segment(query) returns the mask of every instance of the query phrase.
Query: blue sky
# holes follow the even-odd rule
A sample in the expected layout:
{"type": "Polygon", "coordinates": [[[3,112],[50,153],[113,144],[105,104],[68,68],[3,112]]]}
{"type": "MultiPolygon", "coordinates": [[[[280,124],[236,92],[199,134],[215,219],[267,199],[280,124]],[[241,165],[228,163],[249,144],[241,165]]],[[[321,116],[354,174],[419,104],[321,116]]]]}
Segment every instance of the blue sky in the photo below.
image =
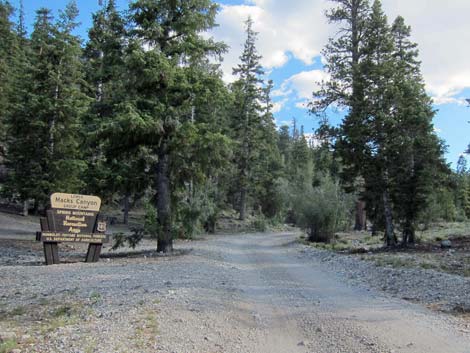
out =
{"type": "MultiPolygon", "coordinates": [[[[309,98],[312,90],[316,87],[315,81],[321,80],[324,76],[320,53],[328,37],[334,32],[334,28],[327,24],[323,14],[328,2],[324,0],[220,0],[221,10],[218,17],[219,27],[212,32],[216,39],[225,41],[231,48],[223,63],[224,77],[227,81],[233,80],[231,69],[238,61],[244,39],[243,22],[249,15],[255,20],[255,30],[259,32],[258,48],[261,54],[268,78],[273,80],[275,84],[274,100],[277,104],[275,115],[278,125],[290,122],[295,117],[300,125],[304,125],[305,132],[312,132],[317,124],[316,118],[308,114],[305,105],[309,98]]],[[[384,9],[392,21],[397,14],[402,14],[413,29],[413,38],[419,45],[423,70],[428,92],[434,98],[437,112],[434,122],[438,135],[445,140],[448,147],[447,160],[455,166],[455,162],[470,142],[470,110],[464,103],[464,98],[470,97],[470,64],[467,65],[470,50],[469,46],[461,43],[470,43],[470,22],[467,17],[470,12],[470,0],[448,0],[443,8],[441,0],[383,0],[384,9]]],[[[35,10],[41,7],[51,8],[56,15],[59,9],[65,6],[66,0],[24,0],[26,22],[30,25],[34,20],[35,10]]],[[[91,26],[91,14],[99,8],[98,0],[76,0],[80,11],[79,21],[83,24],[76,32],[86,40],[87,29],[91,26]]],[[[121,9],[127,8],[128,0],[116,0],[121,9]]],[[[331,122],[340,122],[340,114],[332,114],[331,122]]],[[[18,6],[19,0],[10,0],[14,5],[18,6]]]]}

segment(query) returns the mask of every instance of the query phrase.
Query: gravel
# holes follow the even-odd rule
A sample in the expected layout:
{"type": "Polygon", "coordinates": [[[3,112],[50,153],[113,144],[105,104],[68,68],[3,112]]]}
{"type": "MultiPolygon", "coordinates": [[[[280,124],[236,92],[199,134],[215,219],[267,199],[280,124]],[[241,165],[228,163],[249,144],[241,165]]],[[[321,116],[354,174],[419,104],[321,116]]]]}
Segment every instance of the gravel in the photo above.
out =
{"type": "MultiPolygon", "coordinates": [[[[106,353],[127,352],[206,353],[286,353],[329,353],[452,352],[469,353],[470,341],[462,322],[433,313],[418,306],[380,294],[379,289],[396,296],[431,303],[455,299],[449,307],[468,302],[463,298],[456,297],[468,290],[468,280],[431,271],[382,268],[350,256],[338,255],[297,244],[293,234],[257,234],[211,237],[204,241],[176,242],[176,256],[163,256],[154,254],[155,243],[145,241],[131,254],[110,255],[107,248],[101,262],[94,264],[72,263],[50,266],[39,265],[42,260],[41,247],[32,248],[26,258],[17,258],[17,264],[11,262],[23,247],[7,247],[8,264],[2,259],[0,267],[0,333],[14,334],[21,352],[106,353]]],[[[72,247],[63,252],[64,260],[71,261],[83,258],[84,248],[72,247]]]]}
{"type": "Polygon", "coordinates": [[[394,267],[390,266],[378,266],[372,261],[364,261],[353,255],[347,255],[314,248],[309,246],[302,246],[302,254],[307,257],[321,261],[338,274],[342,276],[355,285],[360,285],[364,287],[380,290],[399,298],[428,305],[433,308],[446,312],[461,313],[470,313],[470,278],[436,271],[431,269],[394,267]]]}

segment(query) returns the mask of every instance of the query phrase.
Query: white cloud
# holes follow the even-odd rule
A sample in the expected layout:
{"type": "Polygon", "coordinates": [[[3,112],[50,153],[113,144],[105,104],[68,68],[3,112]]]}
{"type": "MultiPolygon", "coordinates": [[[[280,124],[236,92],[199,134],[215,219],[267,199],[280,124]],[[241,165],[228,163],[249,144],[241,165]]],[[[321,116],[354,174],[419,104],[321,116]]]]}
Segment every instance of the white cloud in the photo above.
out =
{"type": "Polygon", "coordinates": [[[290,78],[282,84],[290,87],[295,91],[298,98],[305,99],[312,99],[312,91],[319,89],[319,84],[323,81],[327,81],[329,78],[328,74],[322,70],[312,70],[308,71],[303,71],[290,77],[290,78]]]}
{"type": "Polygon", "coordinates": [[[242,51],[245,38],[244,28],[246,19],[251,16],[254,22],[254,30],[259,32],[257,46],[259,53],[263,56],[262,65],[267,69],[282,67],[288,62],[290,54],[307,64],[312,64],[315,58],[319,56],[324,45],[327,41],[329,29],[324,14],[324,2],[317,0],[297,0],[288,2],[272,0],[252,0],[243,5],[222,5],[217,20],[220,26],[214,29],[212,33],[217,40],[221,40],[230,46],[230,51],[226,54],[222,68],[224,72],[224,79],[230,82],[234,79],[231,74],[233,68],[239,61],[239,57],[242,51]],[[316,25],[312,29],[312,24],[316,25]]]}
{"type": "MultiPolygon", "coordinates": [[[[216,39],[225,41],[231,48],[222,66],[226,81],[232,81],[231,70],[238,62],[245,36],[244,31],[244,22],[250,15],[254,21],[254,29],[260,33],[257,47],[263,58],[262,64],[268,69],[281,67],[286,64],[290,55],[310,65],[314,60],[321,60],[320,53],[330,35],[334,34],[334,26],[328,25],[323,13],[330,2],[323,0],[292,0],[288,1],[272,0],[246,0],[244,5],[223,5],[217,21],[221,24],[213,33],[216,39]]],[[[412,26],[414,40],[419,44],[422,69],[429,93],[434,97],[436,104],[449,103],[458,103],[454,97],[464,89],[470,87],[470,23],[468,19],[470,12],[470,0],[449,0],[444,3],[440,0],[383,0],[383,6],[391,21],[398,15],[404,16],[406,22],[412,26]]],[[[303,97],[307,94],[300,82],[298,91],[303,97]]]]}
{"type": "Polygon", "coordinates": [[[292,126],[293,124],[293,122],[289,120],[284,120],[279,122],[279,126],[292,126]]]}
{"type": "Polygon", "coordinates": [[[279,101],[273,103],[272,113],[277,113],[281,111],[284,107],[288,100],[287,98],[286,98],[279,101]]]}
{"type": "Polygon", "coordinates": [[[470,12],[470,0],[449,0],[445,2],[438,0],[383,0],[384,8],[391,21],[398,15],[402,15],[407,23],[412,26],[412,38],[418,43],[420,51],[420,59],[422,63],[422,69],[429,93],[433,96],[436,104],[447,103],[459,103],[460,101],[453,101],[449,100],[465,88],[470,87],[470,67],[469,63],[470,51],[470,21],[468,20],[470,12]]]}
{"type": "Polygon", "coordinates": [[[456,104],[460,106],[466,106],[469,104],[464,100],[466,99],[452,97],[452,94],[448,95],[444,94],[445,95],[439,95],[433,96],[433,103],[436,105],[452,104],[456,104]]]}
{"type": "Polygon", "coordinates": [[[290,99],[294,101],[297,108],[306,109],[310,100],[311,100],[313,91],[318,89],[321,82],[328,80],[329,77],[327,73],[321,70],[312,70],[308,71],[303,71],[290,77],[282,83],[279,89],[273,92],[273,97],[284,97],[284,101],[290,99]]]}

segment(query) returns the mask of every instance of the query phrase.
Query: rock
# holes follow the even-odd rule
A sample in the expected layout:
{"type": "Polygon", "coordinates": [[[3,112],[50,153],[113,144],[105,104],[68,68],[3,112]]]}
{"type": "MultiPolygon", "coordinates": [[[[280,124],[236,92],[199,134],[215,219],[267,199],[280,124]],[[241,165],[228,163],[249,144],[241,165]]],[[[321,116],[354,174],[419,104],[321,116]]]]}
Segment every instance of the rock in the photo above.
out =
{"type": "Polygon", "coordinates": [[[19,349],[14,349],[9,352],[11,353],[21,353],[21,350],[19,349]]]}
{"type": "Polygon", "coordinates": [[[10,340],[16,340],[17,338],[16,334],[13,332],[0,332],[0,343],[10,340]]]}
{"type": "Polygon", "coordinates": [[[445,240],[441,241],[441,248],[444,249],[448,249],[452,247],[452,244],[450,240],[445,240]]]}
{"type": "Polygon", "coordinates": [[[296,345],[301,346],[305,346],[306,345],[304,341],[301,341],[296,345]]]}

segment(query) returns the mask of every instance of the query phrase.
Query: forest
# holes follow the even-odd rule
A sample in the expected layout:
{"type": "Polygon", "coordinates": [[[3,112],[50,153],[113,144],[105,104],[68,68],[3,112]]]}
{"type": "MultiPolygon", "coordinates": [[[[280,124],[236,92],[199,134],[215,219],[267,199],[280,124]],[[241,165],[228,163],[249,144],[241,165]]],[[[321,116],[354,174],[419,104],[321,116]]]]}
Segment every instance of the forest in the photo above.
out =
{"type": "Polygon", "coordinates": [[[93,24],[85,41],[75,34],[79,9],[74,1],[70,1],[56,18],[47,8],[37,8],[33,30],[28,33],[22,6],[16,10],[6,1],[0,0],[0,203],[21,208],[24,214],[45,212],[51,192],[61,192],[97,195],[109,206],[122,210],[122,223],[129,223],[129,212],[136,208],[145,209],[144,227],[122,241],[137,241],[145,234],[158,239],[157,251],[171,252],[174,238],[190,238],[199,233],[216,231],[221,214],[229,212],[241,220],[247,220],[259,231],[284,222],[305,229],[311,242],[332,242],[337,231],[353,229],[370,231],[390,246],[414,244],[417,231],[435,221],[466,221],[470,216],[470,171],[462,154],[454,172],[444,158],[446,144],[434,132],[433,119],[436,111],[426,90],[420,67],[418,45],[411,40],[411,29],[402,16],[389,21],[379,0],[333,0],[334,7],[326,13],[329,22],[341,29],[324,47],[325,70],[330,76],[312,96],[308,109],[319,124],[312,141],[294,119],[291,126],[277,126],[274,119],[272,94],[274,83],[266,78],[257,47],[257,35],[252,18],[246,18],[244,50],[232,72],[238,79],[230,84],[223,81],[220,62],[230,48],[206,35],[216,24],[218,5],[210,0],[133,0],[123,12],[118,10],[114,0],[107,0],[93,16],[93,24]],[[329,114],[334,110],[345,111],[341,125],[329,124],[329,114]]]}

